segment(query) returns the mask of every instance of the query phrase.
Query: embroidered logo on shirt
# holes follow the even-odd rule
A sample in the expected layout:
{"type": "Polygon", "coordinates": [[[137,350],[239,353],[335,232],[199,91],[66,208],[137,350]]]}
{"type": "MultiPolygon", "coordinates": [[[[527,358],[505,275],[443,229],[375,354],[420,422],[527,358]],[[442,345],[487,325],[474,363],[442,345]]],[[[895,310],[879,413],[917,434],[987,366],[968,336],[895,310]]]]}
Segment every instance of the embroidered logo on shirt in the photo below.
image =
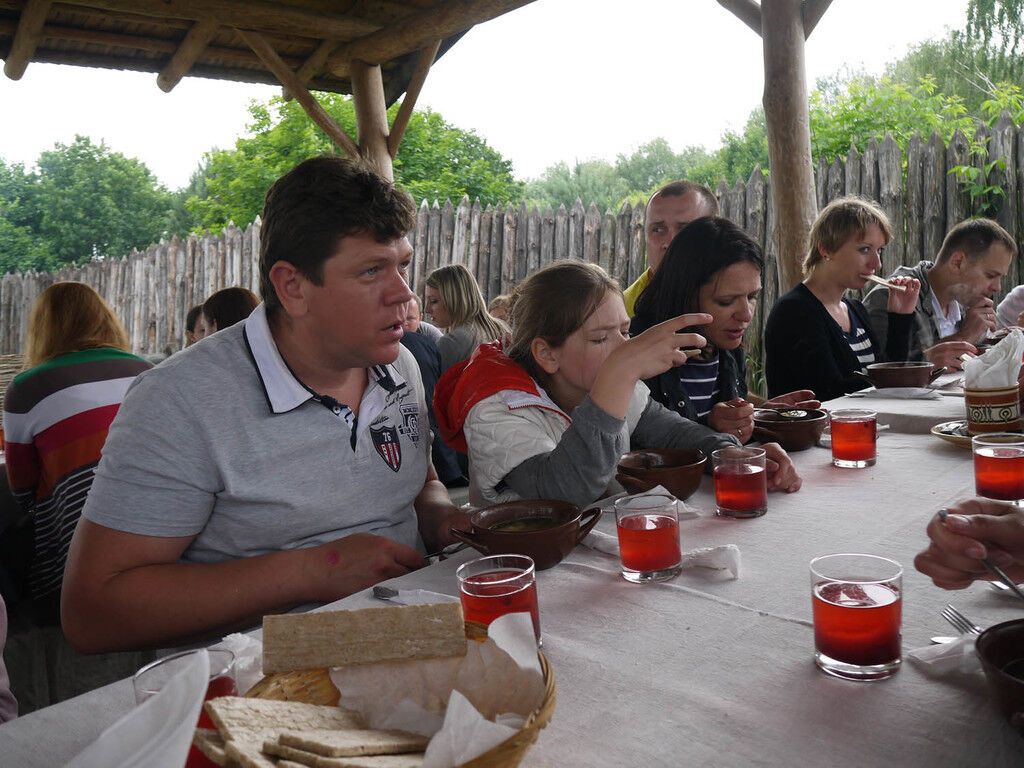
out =
{"type": "Polygon", "coordinates": [[[398,430],[393,426],[378,428],[371,426],[369,430],[373,443],[379,455],[392,470],[397,473],[401,466],[401,447],[398,430]]]}
{"type": "Polygon", "coordinates": [[[399,428],[400,434],[404,435],[410,439],[414,445],[419,445],[420,433],[418,421],[419,417],[419,408],[418,404],[400,405],[400,410],[402,417],[402,424],[399,428]]]}

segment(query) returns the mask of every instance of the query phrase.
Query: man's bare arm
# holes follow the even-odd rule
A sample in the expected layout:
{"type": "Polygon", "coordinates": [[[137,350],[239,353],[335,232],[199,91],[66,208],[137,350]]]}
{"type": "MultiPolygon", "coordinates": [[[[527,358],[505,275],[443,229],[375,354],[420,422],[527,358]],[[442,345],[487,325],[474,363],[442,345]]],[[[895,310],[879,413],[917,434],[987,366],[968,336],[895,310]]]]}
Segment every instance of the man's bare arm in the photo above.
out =
{"type": "Polygon", "coordinates": [[[468,530],[468,519],[469,513],[461,511],[453,505],[447,490],[438,477],[432,463],[429,463],[425,483],[414,503],[419,523],[419,531],[428,552],[433,552],[457,541],[448,533],[451,526],[468,530]]]}
{"type": "Polygon", "coordinates": [[[324,545],[208,564],[177,562],[193,537],[164,538],[125,533],[82,519],[79,523],[70,547],[62,594],[62,624],[66,637],[76,649],[88,653],[166,646],[215,637],[227,631],[259,623],[264,614],[278,612],[303,603],[331,601],[422,566],[422,555],[412,548],[372,534],[355,534],[324,545]]]}

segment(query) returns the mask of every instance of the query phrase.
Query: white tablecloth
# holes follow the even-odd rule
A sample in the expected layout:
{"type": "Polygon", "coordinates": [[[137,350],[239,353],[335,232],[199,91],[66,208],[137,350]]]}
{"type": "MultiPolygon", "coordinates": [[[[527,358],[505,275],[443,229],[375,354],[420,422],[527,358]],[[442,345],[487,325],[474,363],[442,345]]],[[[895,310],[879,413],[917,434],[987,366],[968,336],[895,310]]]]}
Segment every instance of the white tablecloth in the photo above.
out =
{"type": "MultiPolygon", "coordinates": [[[[859,471],[832,468],[827,449],[815,448],[793,456],[806,482],[797,495],[771,494],[766,517],[739,521],[705,518],[681,522],[684,548],[734,543],[743,551],[741,579],[732,582],[705,572],[686,572],[668,584],[632,585],[619,578],[617,559],[579,547],[561,565],[537,575],[544,649],[555,671],[559,699],[553,719],[524,763],[531,766],[679,766],[684,765],[859,766],[1024,766],[1024,740],[1002,721],[979,674],[936,682],[908,663],[891,680],[857,684],[825,676],[813,665],[808,563],[816,555],[841,551],[861,551],[893,557],[904,565],[904,650],[926,644],[930,635],[954,633],[938,615],[942,605],[951,601],[982,625],[1024,616],[1019,604],[980,583],[963,592],[945,593],[913,569],[913,555],[924,545],[924,524],[937,508],[974,491],[970,453],[926,435],[881,433],[877,466],[859,471]]],[[[131,705],[130,684],[122,682],[0,726],[0,764],[29,768],[61,765],[131,705]]],[[[456,594],[454,570],[465,554],[389,583],[456,594]]],[[[708,512],[714,507],[708,478],[689,503],[708,512]]],[[[373,603],[365,592],[339,602],[340,608],[373,603]]],[[[599,528],[613,533],[615,521],[606,515],[599,528]]]]}
{"type": "MultiPolygon", "coordinates": [[[[956,386],[937,390],[941,393],[938,399],[923,400],[915,399],[894,399],[882,397],[877,391],[872,389],[835,399],[826,404],[831,411],[843,408],[864,408],[876,411],[879,424],[889,424],[892,430],[914,434],[928,434],[933,426],[947,421],[962,421],[966,419],[965,403],[961,387],[956,386]]],[[[935,382],[939,385],[949,374],[935,382]]]]}

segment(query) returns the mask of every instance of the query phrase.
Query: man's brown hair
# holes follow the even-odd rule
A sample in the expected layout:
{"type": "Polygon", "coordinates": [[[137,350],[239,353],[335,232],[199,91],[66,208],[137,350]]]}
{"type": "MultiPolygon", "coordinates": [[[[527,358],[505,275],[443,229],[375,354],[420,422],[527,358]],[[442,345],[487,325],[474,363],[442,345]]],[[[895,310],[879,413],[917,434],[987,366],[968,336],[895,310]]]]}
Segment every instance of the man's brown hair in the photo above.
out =
{"type": "Polygon", "coordinates": [[[1013,237],[994,220],[983,218],[976,218],[963,221],[954,226],[947,234],[937,256],[936,264],[941,265],[948,261],[954,252],[963,251],[969,260],[974,261],[986,253],[996,243],[1001,244],[1009,250],[1012,258],[1016,258],[1018,249],[1013,237]]]}
{"type": "Polygon", "coordinates": [[[701,199],[706,211],[704,215],[709,216],[719,216],[719,203],[714,193],[706,186],[686,180],[676,180],[668,183],[659,188],[651,197],[648,202],[648,209],[654,199],[660,197],[680,197],[692,192],[698,195],[701,199]]]}
{"type": "Polygon", "coordinates": [[[260,291],[268,312],[276,311],[281,305],[269,277],[270,269],[277,261],[287,261],[316,285],[322,284],[324,262],[337,252],[342,237],[365,233],[383,244],[403,237],[415,227],[416,209],[410,195],[397,188],[364,163],[334,156],[324,155],[304,161],[274,183],[266,194],[261,231],[260,256],[260,291]]]}

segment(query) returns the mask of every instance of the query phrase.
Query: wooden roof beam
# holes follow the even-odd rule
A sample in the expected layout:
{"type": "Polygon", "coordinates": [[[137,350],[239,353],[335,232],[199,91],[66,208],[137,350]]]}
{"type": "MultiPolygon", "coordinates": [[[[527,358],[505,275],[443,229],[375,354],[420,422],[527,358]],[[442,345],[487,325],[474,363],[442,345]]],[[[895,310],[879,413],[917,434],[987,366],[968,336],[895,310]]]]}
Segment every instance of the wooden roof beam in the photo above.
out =
{"type": "Polygon", "coordinates": [[[728,10],[760,36],[762,36],[762,24],[761,5],[755,0],[718,0],[719,4],[728,10]]]}
{"type": "Polygon", "coordinates": [[[265,38],[257,33],[236,28],[236,32],[242,37],[264,64],[299,103],[307,114],[331,139],[337,145],[353,158],[359,158],[359,150],[355,143],[322,107],[296,75],[285,63],[265,38]]]}
{"type": "Polygon", "coordinates": [[[5,60],[4,71],[9,79],[18,80],[23,76],[28,64],[42,39],[42,30],[53,0],[27,0],[21,11],[17,28],[10,50],[5,60]]]}
{"type": "Polygon", "coordinates": [[[174,18],[197,22],[210,18],[217,18],[222,25],[268,33],[305,36],[314,39],[331,38],[349,40],[374,33],[380,26],[358,18],[345,15],[326,15],[266,0],[251,0],[243,4],[229,0],[62,0],[63,5],[123,12],[155,18],[174,18]]]}
{"type": "Polygon", "coordinates": [[[532,0],[447,0],[433,7],[417,12],[396,23],[341,46],[329,59],[328,68],[333,74],[348,73],[348,62],[355,60],[378,64],[389,61],[408,52],[421,49],[431,44],[434,40],[446,38],[532,2],[532,0]]]}
{"type": "Polygon", "coordinates": [[[388,138],[388,152],[392,158],[396,158],[400,143],[426,78],[439,50],[441,43],[440,39],[420,50],[415,67],[408,84],[405,95],[393,122],[388,138]]]}
{"type": "Polygon", "coordinates": [[[220,25],[215,19],[205,19],[192,26],[168,63],[158,75],[156,84],[165,92],[170,92],[191,68],[215,36],[220,25]]]}
{"type": "MultiPolygon", "coordinates": [[[[155,54],[173,55],[180,46],[169,40],[160,40],[139,36],[47,24],[43,27],[42,36],[44,40],[74,41],[121,48],[155,54]]],[[[263,69],[263,62],[248,49],[208,46],[205,50],[212,56],[223,60],[226,67],[263,69]]],[[[0,19],[0,34],[14,34],[17,24],[14,20],[0,19]]],[[[300,61],[292,57],[281,57],[288,67],[299,67],[300,61]]]]}
{"type": "Polygon", "coordinates": [[[832,0],[805,0],[801,9],[805,40],[808,38],[831,4],[832,0]]]}

